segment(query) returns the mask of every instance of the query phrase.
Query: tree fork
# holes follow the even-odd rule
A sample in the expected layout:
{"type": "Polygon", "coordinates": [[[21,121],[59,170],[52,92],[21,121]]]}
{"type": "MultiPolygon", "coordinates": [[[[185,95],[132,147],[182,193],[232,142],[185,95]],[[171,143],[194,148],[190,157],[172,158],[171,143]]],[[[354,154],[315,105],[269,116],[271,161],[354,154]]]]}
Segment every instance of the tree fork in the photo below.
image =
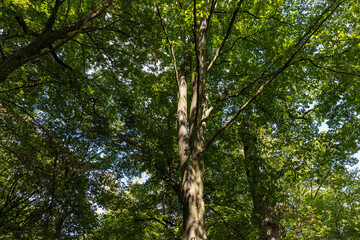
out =
{"type": "MultiPolygon", "coordinates": [[[[197,75],[192,87],[192,98],[190,106],[190,113],[189,148],[190,152],[186,160],[182,166],[182,170],[183,176],[182,185],[184,208],[184,225],[183,240],[207,240],[204,217],[205,213],[205,204],[203,198],[203,187],[204,165],[203,157],[204,141],[204,133],[205,123],[201,121],[201,106],[204,102],[205,106],[207,101],[203,102],[204,95],[206,82],[207,69],[206,62],[206,36],[208,24],[208,19],[204,13],[205,16],[201,18],[198,34],[198,39],[194,31],[196,62],[196,67],[197,75]]],[[[194,30],[197,26],[196,15],[196,1],[194,1],[194,30]]],[[[210,5],[210,1],[206,1],[204,10],[207,11],[210,5]]]]}

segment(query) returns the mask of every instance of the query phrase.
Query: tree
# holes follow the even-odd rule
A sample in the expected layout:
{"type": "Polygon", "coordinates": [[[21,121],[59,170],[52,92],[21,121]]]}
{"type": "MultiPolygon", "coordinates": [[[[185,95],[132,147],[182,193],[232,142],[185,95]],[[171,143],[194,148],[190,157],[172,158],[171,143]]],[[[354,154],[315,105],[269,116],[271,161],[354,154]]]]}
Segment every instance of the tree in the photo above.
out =
{"type": "MultiPolygon", "coordinates": [[[[273,82],[280,78],[285,82],[290,81],[282,75],[303,69],[302,61],[315,53],[318,47],[315,43],[311,43],[312,39],[319,37],[320,29],[330,27],[330,19],[338,10],[348,3],[341,1],[333,3],[319,4],[315,3],[315,8],[323,9],[320,14],[315,14],[309,9],[310,5],[306,4],[291,6],[291,2],[274,2],[269,4],[261,1],[251,5],[243,1],[238,1],[225,4],[215,1],[198,2],[193,3],[180,2],[174,11],[167,3],[162,7],[157,6],[157,11],[169,52],[172,58],[178,89],[178,106],[177,115],[178,137],[178,145],[182,174],[182,188],[184,212],[184,232],[183,239],[206,239],[204,224],[205,205],[203,199],[204,154],[218,136],[222,132],[273,82]],[[224,121],[221,127],[205,139],[206,124],[216,106],[221,102],[243,95],[247,94],[246,100],[237,110],[233,110],[232,106],[227,106],[222,110],[234,114],[224,121]],[[225,80],[218,80],[227,73],[245,76],[233,82],[230,93],[223,92],[219,97],[217,88],[214,92],[209,88],[224,84],[228,90],[231,84],[226,84],[225,80]],[[240,71],[245,67],[239,66],[241,58],[248,58],[250,71],[240,71]],[[176,21],[175,12],[193,13],[186,19],[176,21]],[[187,80],[188,75],[191,79],[189,119],[187,110],[188,102],[187,97],[188,93],[187,80]],[[252,50],[239,57],[236,52],[244,53],[244,48],[236,42],[241,40],[252,50]],[[221,18],[217,15],[227,11],[223,7],[231,8],[229,16],[221,18]],[[310,12],[311,17],[306,20],[300,17],[305,11],[310,12]],[[214,63],[230,62],[229,66],[219,65],[216,70],[214,63]],[[174,23],[181,22],[177,31],[172,29],[174,23]],[[180,51],[175,50],[176,42],[182,47],[180,51]],[[282,43],[282,49],[275,47],[274,43],[282,43]],[[172,22],[164,21],[164,19],[172,19],[172,22]],[[282,31],[275,36],[274,31],[282,31]],[[243,28],[247,30],[247,34],[243,32],[243,28]],[[189,48],[192,44],[194,49],[189,48]]],[[[272,88],[287,87],[286,83],[274,83],[272,88]]]]}
{"type": "MultiPolygon", "coordinates": [[[[44,29],[38,38],[19,16],[13,20],[19,31],[28,32],[34,43],[42,37],[63,31],[70,34],[70,23],[76,23],[78,35],[68,35],[64,43],[55,36],[35,52],[28,51],[29,56],[12,68],[3,68],[8,81],[2,82],[5,88],[3,101],[14,101],[32,110],[35,119],[43,115],[60,140],[64,129],[72,128],[70,149],[76,152],[88,145],[91,157],[103,171],[109,168],[123,176],[135,176],[147,171],[154,188],[159,189],[162,183],[166,185],[160,193],[179,197],[178,204],[171,202],[170,207],[182,206],[183,215],[178,209],[164,213],[168,218],[171,213],[183,221],[183,239],[207,239],[205,220],[213,223],[215,218],[219,218],[227,229],[227,233],[214,226],[210,228],[209,236],[237,236],[239,225],[231,221],[247,222],[242,217],[251,214],[245,233],[260,239],[278,238],[286,235],[281,228],[282,216],[277,208],[288,201],[285,195],[292,192],[290,187],[298,173],[289,168],[303,169],[301,185],[312,179],[320,185],[324,170],[351,163],[350,155],[358,150],[355,134],[349,130],[358,125],[355,88],[350,83],[357,78],[358,59],[350,53],[358,50],[358,28],[354,23],[358,4],[346,0],[325,2],[293,1],[178,1],[176,5],[166,1],[147,1],[125,2],[105,2],[94,8],[88,4],[83,16],[94,16],[92,22],[78,14],[74,16],[64,8],[64,2],[56,1],[53,8],[46,6],[49,17],[32,21],[44,27],[57,15],[60,26],[48,32],[44,29]],[[26,90],[27,97],[12,99],[8,91],[24,91],[24,85],[17,86],[11,78],[29,72],[31,78],[44,80],[30,86],[42,92],[34,97],[26,90]],[[231,184],[242,193],[233,194],[230,189],[220,189],[203,183],[218,181],[231,184]],[[318,125],[328,118],[331,130],[324,138],[316,133],[318,125]],[[231,203],[242,207],[243,214],[227,214],[231,203]],[[220,193],[232,196],[227,204],[215,195],[220,193]],[[332,164],[326,168],[322,162],[330,152],[332,164]],[[28,58],[37,59],[37,69],[28,63],[28,58]],[[53,43],[59,51],[56,55],[47,44],[53,43]],[[238,184],[235,177],[224,177],[234,172],[240,179],[238,184]],[[327,151],[315,145],[328,144],[327,151]],[[341,113],[337,111],[342,105],[347,107],[341,113]],[[69,67],[72,58],[80,59],[69,67]],[[205,215],[205,205],[212,213],[205,215]],[[64,70],[53,67],[60,63],[64,70]],[[236,155],[236,163],[230,163],[236,155]],[[55,75],[56,82],[49,80],[55,75]],[[332,85],[338,87],[330,91],[332,85]],[[345,59],[346,64],[339,65],[345,59]]],[[[2,65],[6,65],[16,55],[33,45],[25,41],[17,53],[10,54],[12,46],[3,44],[4,54],[2,65]]],[[[159,212],[154,210],[152,219],[158,223],[149,226],[169,226],[159,219],[159,212]]],[[[132,211],[120,210],[120,214],[132,215],[132,211]]],[[[142,191],[131,185],[128,191],[142,191]]],[[[105,224],[99,231],[100,235],[108,228],[105,224]]],[[[16,12],[13,4],[6,8],[16,12]]],[[[125,218],[126,225],[134,221],[125,218]]],[[[134,206],[126,201],[129,210],[134,206]]],[[[109,212],[110,219],[117,215],[109,212]]],[[[3,31],[5,37],[11,33],[3,31]]]]}
{"type": "Polygon", "coordinates": [[[94,175],[105,184],[112,181],[105,176],[91,169],[91,164],[84,161],[84,157],[72,151],[68,140],[59,141],[49,128],[46,128],[29,115],[24,117],[20,108],[11,104],[6,104],[2,109],[1,127],[2,131],[1,142],[1,151],[2,157],[0,208],[1,215],[0,219],[1,237],[14,238],[18,239],[39,237],[46,238],[62,238],[71,236],[82,235],[96,225],[96,218],[92,204],[87,200],[99,198],[102,193],[101,188],[88,174],[94,175]]]}

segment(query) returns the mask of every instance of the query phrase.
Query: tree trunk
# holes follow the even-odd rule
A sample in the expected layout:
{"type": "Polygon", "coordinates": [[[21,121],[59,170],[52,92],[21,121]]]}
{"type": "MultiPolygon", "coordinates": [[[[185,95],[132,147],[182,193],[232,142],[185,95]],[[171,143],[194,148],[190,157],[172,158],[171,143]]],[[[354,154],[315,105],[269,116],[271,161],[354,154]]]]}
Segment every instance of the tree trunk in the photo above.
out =
{"type": "Polygon", "coordinates": [[[197,106],[197,85],[194,78],[193,81],[193,96],[191,105],[190,124],[190,133],[189,135],[187,124],[187,86],[185,74],[185,68],[186,62],[183,60],[180,67],[180,71],[178,83],[179,90],[178,95],[178,108],[177,113],[178,135],[178,145],[182,174],[182,191],[183,213],[183,224],[184,228],[183,237],[184,240],[205,240],[206,238],[204,217],[205,209],[205,205],[203,199],[203,178],[204,170],[203,153],[202,153],[204,144],[203,133],[204,125],[200,125],[200,117],[196,118],[197,106]]]}
{"type": "Polygon", "coordinates": [[[206,238],[204,216],[205,209],[205,205],[203,199],[203,161],[201,157],[190,156],[188,163],[184,168],[183,175],[182,190],[183,188],[184,216],[184,227],[183,240],[205,240],[206,238]]]}
{"type": "MultiPolygon", "coordinates": [[[[178,145],[181,163],[182,177],[183,211],[184,225],[183,240],[206,240],[205,222],[204,218],[205,212],[205,204],[203,198],[203,187],[204,165],[203,157],[204,143],[204,134],[205,124],[201,119],[207,108],[207,100],[203,101],[204,97],[207,67],[206,64],[206,43],[207,17],[205,16],[200,20],[199,36],[194,32],[196,60],[196,77],[192,77],[192,98],[190,107],[189,132],[187,130],[187,103],[186,96],[187,86],[185,76],[185,61],[181,62],[178,84],[179,88],[178,101],[178,145]]],[[[194,5],[194,23],[196,26],[196,9],[194,5]]]]}
{"type": "Polygon", "coordinates": [[[249,188],[253,203],[253,213],[255,222],[258,226],[261,237],[260,239],[267,240],[277,240],[281,239],[279,233],[279,223],[276,217],[274,209],[274,203],[270,203],[270,196],[267,195],[267,188],[271,188],[264,180],[264,173],[261,169],[261,156],[259,156],[257,146],[256,148],[257,138],[255,134],[251,132],[250,127],[249,121],[248,121],[245,128],[243,135],[244,152],[245,158],[246,173],[249,185],[249,188]]]}

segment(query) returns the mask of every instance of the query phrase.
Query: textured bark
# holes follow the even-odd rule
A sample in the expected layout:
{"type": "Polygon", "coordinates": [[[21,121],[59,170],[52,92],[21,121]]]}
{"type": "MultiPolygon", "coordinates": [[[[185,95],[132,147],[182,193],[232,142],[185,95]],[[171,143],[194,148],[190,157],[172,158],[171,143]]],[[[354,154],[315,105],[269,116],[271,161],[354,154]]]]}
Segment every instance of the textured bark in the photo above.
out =
{"type": "Polygon", "coordinates": [[[257,137],[251,131],[249,122],[247,122],[243,136],[246,173],[248,180],[250,193],[252,198],[253,204],[253,210],[255,218],[255,221],[259,228],[262,240],[277,240],[281,239],[279,233],[279,223],[274,210],[274,203],[269,202],[269,196],[267,196],[267,188],[272,186],[264,186],[268,184],[263,181],[262,173],[264,174],[261,170],[261,158],[258,153],[258,150],[256,146],[257,141],[257,137]]]}
{"type": "Polygon", "coordinates": [[[187,123],[187,87],[185,75],[182,66],[179,74],[178,115],[178,145],[180,157],[182,174],[182,194],[184,226],[183,239],[190,240],[201,240],[206,239],[206,235],[205,231],[204,222],[205,205],[203,199],[203,181],[204,165],[202,153],[203,147],[203,131],[200,125],[200,118],[196,119],[197,104],[196,103],[197,99],[196,94],[197,84],[193,84],[193,97],[191,105],[190,124],[190,136],[189,138],[187,123]]]}
{"type": "MultiPolygon", "coordinates": [[[[206,43],[207,19],[205,15],[200,21],[199,36],[194,32],[196,58],[196,77],[192,79],[192,98],[190,106],[189,131],[189,135],[184,135],[186,126],[184,120],[186,109],[186,101],[183,101],[186,91],[184,78],[181,72],[179,78],[178,123],[178,134],[179,146],[182,174],[182,183],[184,222],[183,240],[207,240],[204,221],[205,209],[205,204],[203,198],[203,187],[204,165],[203,157],[204,143],[204,135],[205,123],[201,121],[202,117],[206,111],[207,107],[207,102],[204,98],[207,68],[206,63],[206,43]],[[186,146],[184,143],[187,138],[189,143],[186,146]],[[180,103],[183,107],[179,107],[180,103]]],[[[193,22],[196,28],[196,17],[193,22]]],[[[196,15],[196,9],[194,6],[194,15],[196,15]]],[[[209,1],[207,1],[207,8],[209,5],[209,1]]]]}

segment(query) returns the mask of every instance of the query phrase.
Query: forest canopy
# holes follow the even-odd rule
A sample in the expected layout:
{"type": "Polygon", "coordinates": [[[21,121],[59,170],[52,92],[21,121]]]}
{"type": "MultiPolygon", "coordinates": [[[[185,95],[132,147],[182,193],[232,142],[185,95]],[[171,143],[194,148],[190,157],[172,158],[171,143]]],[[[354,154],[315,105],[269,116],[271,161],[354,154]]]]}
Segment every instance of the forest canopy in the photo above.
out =
{"type": "Polygon", "coordinates": [[[351,0],[176,0],[122,0],[2,0],[0,7],[0,239],[173,239],[194,240],[217,239],[360,239],[360,182],[356,154],[360,149],[360,2],[351,0]]]}

